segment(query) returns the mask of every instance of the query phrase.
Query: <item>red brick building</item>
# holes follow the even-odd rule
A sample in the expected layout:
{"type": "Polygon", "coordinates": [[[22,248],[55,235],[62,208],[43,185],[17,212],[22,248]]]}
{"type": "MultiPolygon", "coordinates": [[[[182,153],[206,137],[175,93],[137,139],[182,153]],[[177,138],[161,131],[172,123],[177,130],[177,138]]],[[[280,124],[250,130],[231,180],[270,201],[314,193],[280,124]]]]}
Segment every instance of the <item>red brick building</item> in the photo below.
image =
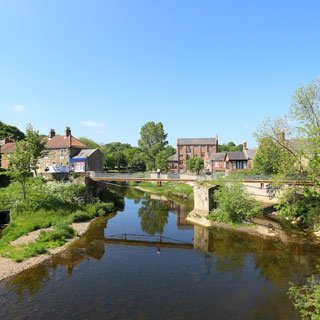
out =
{"type": "Polygon", "coordinates": [[[216,138],[177,138],[177,153],[168,159],[169,163],[169,173],[183,173],[187,172],[186,163],[187,160],[193,157],[201,158],[204,160],[207,153],[213,154],[218,152],[218,135],[216,135],[216,138]]]}

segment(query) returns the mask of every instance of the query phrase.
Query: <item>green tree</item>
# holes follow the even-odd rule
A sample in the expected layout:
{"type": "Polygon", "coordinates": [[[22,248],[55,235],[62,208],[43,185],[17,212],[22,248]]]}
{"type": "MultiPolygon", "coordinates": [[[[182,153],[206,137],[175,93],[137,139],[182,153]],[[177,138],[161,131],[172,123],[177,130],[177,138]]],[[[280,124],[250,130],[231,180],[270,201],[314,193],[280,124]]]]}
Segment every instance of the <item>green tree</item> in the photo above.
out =
{"type": "Polygon", "coordinates": [[[289,153],[275,142],[269,137],[261,139],[257,152],[255,154],[253,161],[253,168],[257,173],[262,174],[278,174],[283,168],[283,166],[290,166],[294,165],[293,160],[294,160],[289,153]]]}
{"type": "Polygon", "coordinates": [[[234,142],[230,142],[227,144],[223,144],[219,145],[219,152],[239,152],[243,151],[243,146],[244,145],[240,144],[236,146],[234,142]]]}
{"type": "Polygon", "coordinates": [[[156,159],[155,161],[157,169],[160,169],[162,173],[167,173],[168,169],[168,155],[166,150],[162,150],[156,155],[156,159]]]}
{"type": "Polygon", "coordinates": [[[136,147],[132,147],[134,148],[127,149],[123,152],[125,153],[127,162],[129,167],[138,170],[145,170],[146,168],[145,159],[144,155],[140,149],[136,147]]]}
{"type": "Polygon", "coordinates": [[[115,159],[114,154],[110,154],[112,153],[108,154],[104,157],[104,164],[106,168],[107,169],[111,170],[115,168],[116,164],[116,160],[115,159]]]}
{"type": "Polygon", "coordinates": [[[127,162],[125,154],[123,151],[117,151],[112,155],[114,155],[114,159],[117,167],[119,171],[121,167],[125,167],[127,166],[127,162]]]}
{"type": "Polygon", "coordinates": [[[94,149],[99,148],[99,144],[94,141],[91,139],[84,137],[79,137],[81,138],[77,139],[87,146],[92,149],[94,149]]]}
{"type": "Polygon", "coordinates": [[[8,174],[13,180],[18,182],[21,184],[23,199],[26,200],[26,186],[27,178],[32,175],[31,171],[31,167],[33,156],[30,148],[27,141],[18,141],[16,142],[14,151],[10,154],[5,155],[10,158],[9,165],[8,174]]]}
{"type": "Polygon", "coordinates": [[[38,159],[44,156],[46,153],[45,147],[46,141],[39,133],[39,131],[37,131],[33,130],[32,124],[28,124],[26,130],[26,139],[29,150],[31,154],[31,168],[34,172],[35,176],[37,176],[38,163],[38,159]]]}
{"type": "Polygon", "coordinates": [[[18,128],[14,126],[8,125],[0,121],[0,139],[4,139],[6,137],[13,136],[11,137],[15,140],[22,140],[25,138],[25,134],[18,129],[18,128]]]}
{"type": "Polygon", "coordinates": [[[142,151],[145,155],[147,163],[148,169],[155,169],[156,165],[156,155],[162,150],[163,150],[168,143],[167,139],[167,135],[164,131],[162,122],[156,123],[152,122],[149,122],[142,126],[140,133],[141,138],[139,139],[138,144],[142,151]]]}
{"type": "Polygon", "coordinates": [[[186,163],[187,170],[191,172],[196,172],[196,174],[200,174],[199,173],[204,167],[204,162],[202,158],[190,158],[186,163]]]}

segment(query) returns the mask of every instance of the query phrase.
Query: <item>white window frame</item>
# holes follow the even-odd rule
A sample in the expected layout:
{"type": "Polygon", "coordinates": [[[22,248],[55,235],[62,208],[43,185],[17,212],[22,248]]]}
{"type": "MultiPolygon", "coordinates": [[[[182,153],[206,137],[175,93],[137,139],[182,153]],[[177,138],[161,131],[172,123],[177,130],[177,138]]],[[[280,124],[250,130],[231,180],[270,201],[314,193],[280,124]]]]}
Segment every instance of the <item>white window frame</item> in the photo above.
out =
{"type": "Polygon", "coordinates": [[[218,168],[219,166],[219,161],[215,161],[215,168],[218,168]]]}

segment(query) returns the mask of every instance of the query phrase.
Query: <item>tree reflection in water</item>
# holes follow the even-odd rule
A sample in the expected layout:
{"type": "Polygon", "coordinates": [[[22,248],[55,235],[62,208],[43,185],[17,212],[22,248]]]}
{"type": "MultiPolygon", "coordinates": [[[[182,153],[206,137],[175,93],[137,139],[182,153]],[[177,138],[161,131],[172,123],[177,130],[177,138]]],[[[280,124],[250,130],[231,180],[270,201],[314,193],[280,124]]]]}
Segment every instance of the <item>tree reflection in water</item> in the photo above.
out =
{"type": "Polygon", "coordinates": [[[150,235],[155,235],[156,233],[161,234],[163,233],[164,227],[168,222],[169,208],[168,203],[162,200],[142,199],[141,202],[141,207],[139,208],[138,215],[141,219],[141,222],[140,222],[142,230],[150,235]]]}
{"type": "Polygon", "coordinates": [[[318,273],[317,267],[320,263],[320,258],[317,253],[317,245],[290,243],[284,243],[271,239],[266,239],[235,231],[216,228],[210,230],[195,226],[194,231],[194,245],[197,250],[209,253],[215,261],[214,268],[216,272],[221,273],[231,272],[233,276],[240,277],[247,263],[246,260],[251,258],[255,269],[259,271],[259,277],[264,279],[280,289],[288,288],[289,281],[294,281],[300,284],[304,284],[306,278],[311,274],[318,273]]]}

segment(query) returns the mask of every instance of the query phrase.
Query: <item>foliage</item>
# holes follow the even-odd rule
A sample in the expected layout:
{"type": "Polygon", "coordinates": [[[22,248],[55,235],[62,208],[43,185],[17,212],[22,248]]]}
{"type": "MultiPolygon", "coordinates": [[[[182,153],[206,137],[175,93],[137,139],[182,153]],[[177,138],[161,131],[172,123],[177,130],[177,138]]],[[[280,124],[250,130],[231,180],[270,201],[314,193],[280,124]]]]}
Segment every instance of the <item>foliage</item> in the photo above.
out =
{"type": "Polygon", "coordinates": [[[196,174],[200,174],[199,173],[204,167],[204,162],[202,158],[190,158],[186,163],[187,170],[191,172],[196,172],[196,174]]]}
{"type": "Polygon", "coordinates": [[[167,150],[161,150],[156,156],[155,162],[156,164],[156,168],[161,170],[162,173],[167,173],[168,171],[168,155],[166,151],[167,150]]]}
{"type": "Polygon", "coordinates": [[[99,148],[99,144],[94,141],[91,139],[84,137],[79,137],[81,138],[77,139],[87,146],[92,149],[94,149],[99,148]]]}
{"type": "MultiPolygon", "coordinates": [[[[98,198],[94,198],[87,194],[85,186],[68,183],[58,182],[45,182],[38,178],[28,178],[26,185],[27,201],[21,201],[21,195],[17,190],[18,182],[13,182],[6,188],[0,188],[0,200],[3,208],[10,210],[13,219],[3,231],[0,241],[0,255],[9,257],[15,259],[26,258],[37,254],[46,252],[46,248],[51,248],[57,245],[61,245],[66,230],[71,230],[64,226],[72,223],[72,222],[88,220],[115,210],[116,206],[115,195],[111,196],[105,194],[102,202],[98,198]],[[42,240],[31,244],[24,248],[10,245],[12,241],[35,230],[52,227],[59,230],[45,237],[43,236],[42,240]],[[55,239],[58,233],[60,238],[55,239]]],[[[117,203],[121,203],[120,198],[117,203]]]]}
{"type": "Polygon", "coordinates": [[[24,141],[18,141],[16,142],[14,151],[9,155],[8,153],[7,157],[11,156],[10,157],[9,168],[7,172],[11,179],[20,183],[22,189],[23,199],[26,200],[26,182],[27,178],[31,176],[32,153],[30,150],[27,142],[23,140],[24,141]]]}
{"type": "Polygon", "coordinates": [[[36,177],[37,175],[38,163],[38,159],[42,157],[46,154],[45,146],[46,142],[43,138],[39,133],[39,131],[37,131],[33,130],[32,124],[28,124],[26,130],[26,139],[29,151],[31,154],[31,160],[30,164],[31,170],[33,170],[35,174],[36,177]]]}
{"type": "Polygon", "coordinates": [[[274,140],[269,137],[261,138],[257,152],[255,154],[253,161],[253,168],[256,173],[261,174],[277,174],[283,171],[287,173],[289,172],[289,168],[294,165],[294,159],[290,153],[285,150],[278,144],[274,140]]]}
{"type": "Polygon", "coordinates": [[[25,139],[25,134],[18,129],[18,128],[14,126],[8,125],[0,121],[0,139],[3,139],[10,136],[15,140],[21,140],[25,139]]]}
{"type": "Polygon", "coordinates": [[[219,145],[219,152],[239,152],[243,151],[243,144],[240,144],[236,146],[234,142],[230,142],[226,144],[223,144],[219,145]]]}
{"type": "Polygon", "coordinates": [[[140,133],[140,138],[138,144],[145,156],[148,169],[156,169],[156,155],[162,150],[163,150],[168,143],[167,139],[167,135],[164,131],[162,122],[156,123],[151,121],[142,126],[140,133]]]}
{"type": "Polygon", "coordinates": [[[294,304],[295,308],[299,311],[301,315],[303,320],[320,320],[320,283],[319,279],[316,279],[313,275],[307,279],[307,283],[301,287],[293,285],[289,290],[288,294],[289,294],[290,298],[294,300],[294,304]]]}
{"type": "Polygon", "coordinates": [[[288,219],[291,221],[298,221],[306,227],[310,227],[316,230],[320,229],[320,203],[317,197],[317,193],[307,187],[305,187],[302,195],[298,195],[295,188],[290,188],[284,191],[279,197],[279,202],[276,206],[276,209],[279,210],[280,216],[283,219],[288,219]]]}
{"type": "Polygon", "coordinates": [[[242,223],[252,219],[253,217],[258,216],[263,214],[263,208],[261,203],[251,198],[245,189],[241,181],[231,182],[233,183],[228,183],[222,179],[220,179],[218,188],[214,192],[213,198],[216,204],[216,208],[208,215],[208,219],[219,222],[228,223],[242,223]]]}

